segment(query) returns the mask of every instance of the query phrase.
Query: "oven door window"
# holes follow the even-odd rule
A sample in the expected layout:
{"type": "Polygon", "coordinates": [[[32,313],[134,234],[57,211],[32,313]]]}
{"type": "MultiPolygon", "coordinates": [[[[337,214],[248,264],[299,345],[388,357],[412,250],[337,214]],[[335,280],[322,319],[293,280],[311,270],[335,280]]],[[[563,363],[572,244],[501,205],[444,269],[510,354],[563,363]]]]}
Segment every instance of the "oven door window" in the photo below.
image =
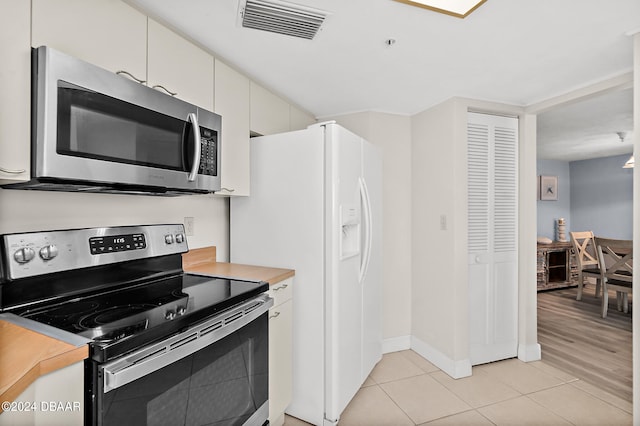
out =
{"type": "Polygon", "coordinates": [[[120,100],[59,81],[58,94],[57,133],[57,150],[58,154],[97,159],[121,163],[148,166],[171,170],[186,171],[189,166],[185,150],[191,137],[192,125],[185,119],[181,120],[120,100]]]}
{"type": "Polygon", "coordinates": [[[123,386],[103,394],[98,399],[98,424],[107,425],[243,425],[258,409],[266,407],[268,395],[268,313],[264,314],[233,333],[192,354],[123,386]]]}

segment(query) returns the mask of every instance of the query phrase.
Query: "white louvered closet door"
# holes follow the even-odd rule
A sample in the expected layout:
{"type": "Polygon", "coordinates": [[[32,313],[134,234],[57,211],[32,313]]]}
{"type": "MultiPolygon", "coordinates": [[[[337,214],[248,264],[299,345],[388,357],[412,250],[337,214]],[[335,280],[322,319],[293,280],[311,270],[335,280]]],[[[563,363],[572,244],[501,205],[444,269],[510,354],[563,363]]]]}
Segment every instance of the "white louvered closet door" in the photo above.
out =
{"type": "Polygon", "coordinates": [[[475,365],[517,356],[518,283],[517,277],[518,157],[518,118],[472,113],[468,113],[468,229],[470,352],[471,365],[475,365]]]}

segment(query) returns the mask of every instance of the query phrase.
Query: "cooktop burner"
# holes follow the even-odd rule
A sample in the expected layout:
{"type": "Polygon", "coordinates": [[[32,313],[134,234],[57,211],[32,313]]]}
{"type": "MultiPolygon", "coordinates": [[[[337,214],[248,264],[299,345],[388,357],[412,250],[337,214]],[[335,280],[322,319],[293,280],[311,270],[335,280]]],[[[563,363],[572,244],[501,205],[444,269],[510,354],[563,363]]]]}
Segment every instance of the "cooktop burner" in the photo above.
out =
{"type": "Polygon", "coordinates": [[[116,327],[126,326],[139,321],[140,317],[157,308],[177,309],[176,303],[182,302],[181,308],[186,308],[188,296],[181,291],[182,285],[182,275],[128,288],[113,290],[79,300],[75,299],[55,305],[24,312],[22,316],[69,331],[82,334],[92,338],[99,336],[101,332],[113,331],[116,327]],[[95,330],[87,334],[86,330],[95,330]]]}
{"type": "Polygon", "coordinates": [[[154,305],[148,304],[138,304],[134,305],[125,305],[108,308],[102,311],[94,312],[81,318],[78,323],[79,326],[84,329],[91,329],[112,323],[116,321],[124,319],[155,307],[154,305]]]}
{"type": "Polygon", "coordinates": [[[137,313],[142,312],[154,307],[154,305],[146,304],[130,305],[118,306],[90,314],[80,319],[79,326],[86,329],[90,329],[114,322],[128,317],[137,313]]]}
{"type": "Polygon", "coordinates": [[[32,310],[17,312],[21,316],[90,338],[94,341],[92,345],[93,356],[102,360],[161,336],[175,332],[184,327],[230,307],[249,297],[268,290],[266,283],[229,280],[183,273],[178,275],[135,286],[113,290],[85,298],[72,300],[32,310]]]}

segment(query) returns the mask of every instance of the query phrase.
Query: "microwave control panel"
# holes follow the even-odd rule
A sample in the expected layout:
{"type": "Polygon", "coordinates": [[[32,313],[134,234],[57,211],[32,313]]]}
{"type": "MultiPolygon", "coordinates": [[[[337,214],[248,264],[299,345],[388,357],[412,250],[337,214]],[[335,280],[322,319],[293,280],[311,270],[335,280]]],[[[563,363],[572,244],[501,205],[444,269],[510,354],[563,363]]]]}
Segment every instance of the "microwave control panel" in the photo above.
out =
{"type": "Polygon", "coordinates": [[[215,131],[201,127],[201,155],[199,173],[200,174],[212,176],[217,176],[217,134],[215,131]]]}

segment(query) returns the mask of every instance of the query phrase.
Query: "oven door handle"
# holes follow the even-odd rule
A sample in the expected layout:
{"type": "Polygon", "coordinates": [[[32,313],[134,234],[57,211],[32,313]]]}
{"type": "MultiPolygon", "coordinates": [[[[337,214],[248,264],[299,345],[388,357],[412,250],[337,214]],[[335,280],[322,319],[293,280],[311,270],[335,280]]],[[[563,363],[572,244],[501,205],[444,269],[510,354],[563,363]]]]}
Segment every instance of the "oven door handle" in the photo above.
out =
{"type": "Polygon", "coordinates": [[[170,364],[190,355],[238,330],[267,312],[273,304],[273,299],[264,294],[191,327],[183,332],[158,343],[150,345],[120,359],[107,363],[100,367],[104,380],[104,394],[152,373],[170,364]]]}

